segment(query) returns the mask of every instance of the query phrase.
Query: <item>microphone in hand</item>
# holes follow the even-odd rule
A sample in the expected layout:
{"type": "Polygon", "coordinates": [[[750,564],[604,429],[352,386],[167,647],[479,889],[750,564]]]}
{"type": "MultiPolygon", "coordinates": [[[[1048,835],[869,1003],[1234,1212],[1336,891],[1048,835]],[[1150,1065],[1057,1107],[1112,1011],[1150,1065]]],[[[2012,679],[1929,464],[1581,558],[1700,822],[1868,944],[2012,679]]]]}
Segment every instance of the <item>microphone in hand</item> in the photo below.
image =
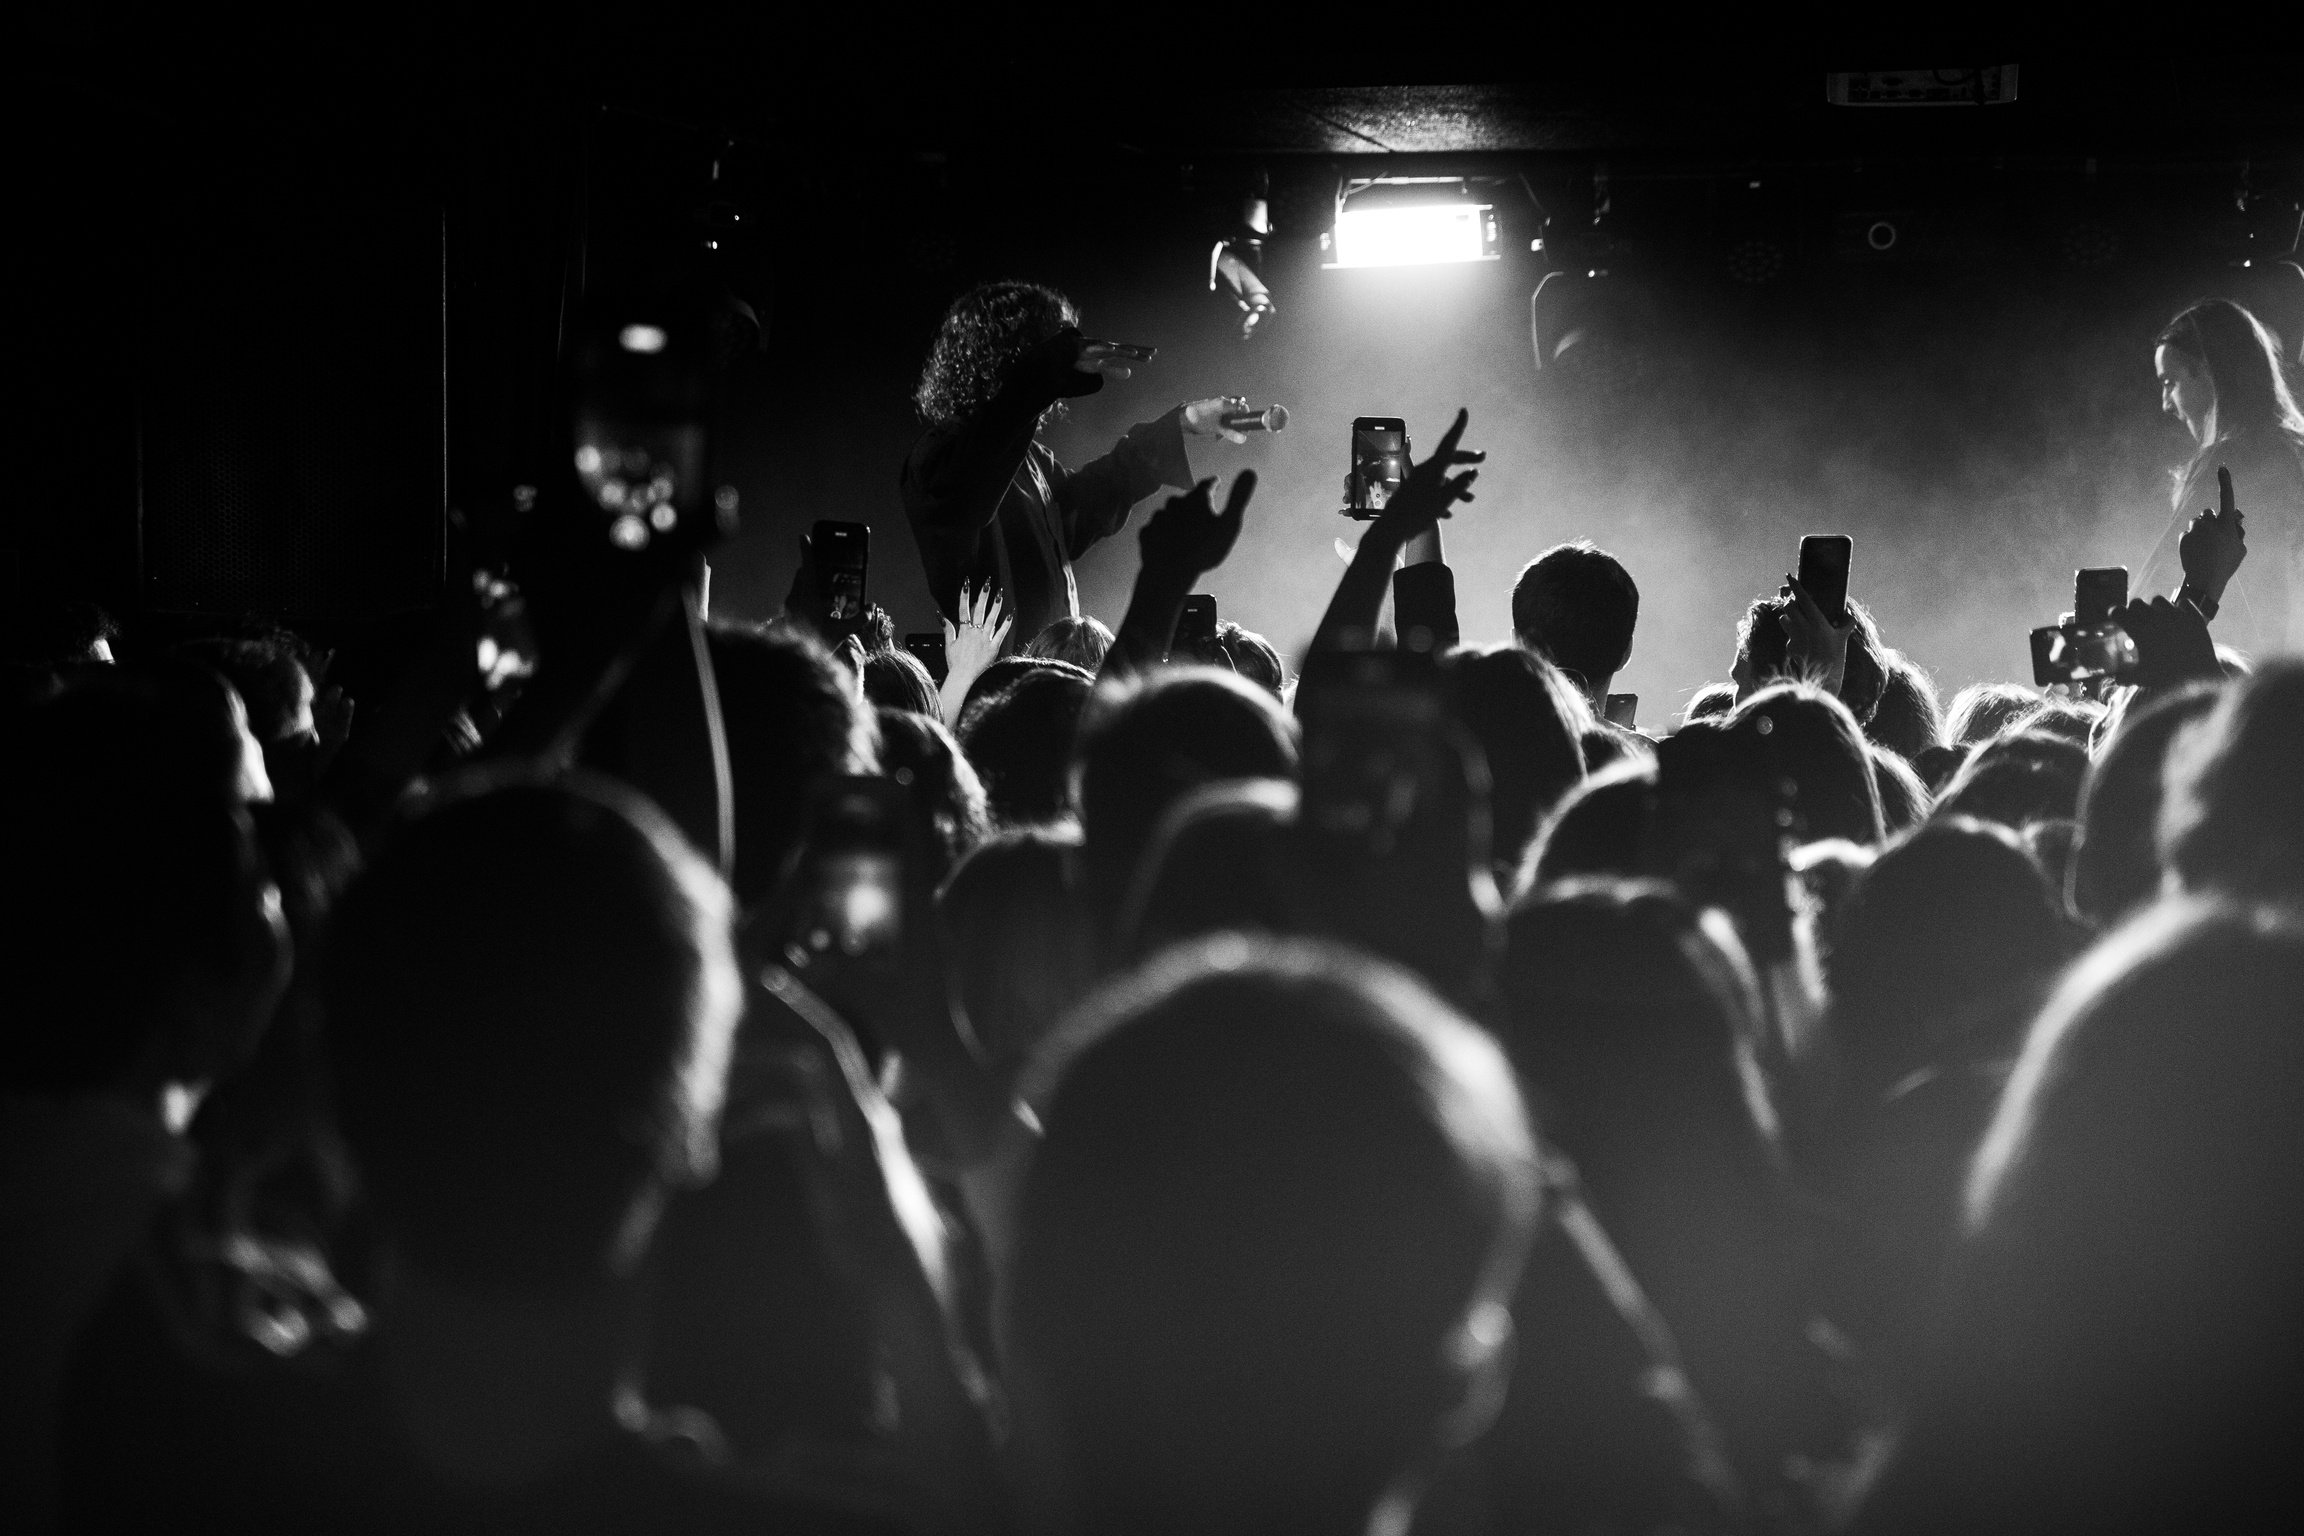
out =
{"type": "Polygon", "coordinates": [[[1286,406],[1275,404],[1264,408],[1247,408],[1228,412],[1219,419],[1226,429],[1241,432],[1262,431],[1275,433],[1284,429],[1290,419],[1286,406]]]}

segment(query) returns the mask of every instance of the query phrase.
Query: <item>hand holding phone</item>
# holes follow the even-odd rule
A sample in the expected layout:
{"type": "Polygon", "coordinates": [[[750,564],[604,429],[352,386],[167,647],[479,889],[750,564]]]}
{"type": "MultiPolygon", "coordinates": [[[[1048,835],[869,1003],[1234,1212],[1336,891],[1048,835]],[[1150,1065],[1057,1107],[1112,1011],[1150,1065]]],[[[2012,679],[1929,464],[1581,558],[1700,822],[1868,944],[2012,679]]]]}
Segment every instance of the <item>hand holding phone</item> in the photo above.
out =
{"type": "Polygon", "coordinates": [[[1218,619],[1216,598],[1206,593],[1193,593],[1186,598],[1181,609],[1171,649],[1172,656],[1187,658],[1199,663],[1212,663],[1216,660],[1218,619]]]}
{"type": "Polygon", "coordinates": [[[865,617],[870,538],[870,526],[859,522],[817,521],[809,534],[809,550],[816,574],[818,595],[826,620],[844,632],[851,632],[865,617]]]}

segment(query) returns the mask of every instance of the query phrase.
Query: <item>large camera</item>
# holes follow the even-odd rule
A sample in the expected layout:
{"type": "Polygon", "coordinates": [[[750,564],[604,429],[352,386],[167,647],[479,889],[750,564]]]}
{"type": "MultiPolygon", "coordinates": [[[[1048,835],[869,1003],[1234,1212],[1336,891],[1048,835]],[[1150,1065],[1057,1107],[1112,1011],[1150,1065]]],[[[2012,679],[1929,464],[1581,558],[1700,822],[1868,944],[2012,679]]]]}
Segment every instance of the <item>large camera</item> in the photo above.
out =
{"type": "Polygon", "coordinates": [[[2076,572],[2073,610],[2056,624],[2033,629],[2030,638],[2035,685],[2107,683],[2114,684],[2132,681],[2140,668],[2137,644],[2116,619],[2128,600],[2128,573],[2124,567],[2082,569],[2076,572]]]}

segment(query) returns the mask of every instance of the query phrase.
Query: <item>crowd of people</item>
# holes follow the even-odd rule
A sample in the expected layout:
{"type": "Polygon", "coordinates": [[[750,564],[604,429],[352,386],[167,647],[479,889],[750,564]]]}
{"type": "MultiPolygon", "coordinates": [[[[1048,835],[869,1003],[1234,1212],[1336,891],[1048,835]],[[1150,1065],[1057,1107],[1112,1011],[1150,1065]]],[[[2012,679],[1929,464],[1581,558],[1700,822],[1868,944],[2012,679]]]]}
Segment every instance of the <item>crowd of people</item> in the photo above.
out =
{"type": "MultiPolygon", "coordinates": [[[[1446,1535],[2285,1529],[2304,1493],[2304,654],[2223,644],[2214,616],[2248,564],[2291,561],[2304,501],[2254,467],[2304,450],[2304,424],[2270,338],[2250,320],[2257,384],[2171,327],[2159,360],[2202,452],[2181,489],[2180,588],[2119,611],[2133,654],[2114,677],[1939,689],[1854,596],[1837,615],[1796,579],[1755,599],[1681,721],[1651,736],[1604,717],[1638,637],[1639,575],[1588,539],[1528,553],[1504,642],[1465,642],[1440,536],[1478,478],[1462,414],[1374,518],[1297,666],[1236,624],[1177,641],[1178,615],[1253,513],[1254,475],[1195,483],[1148,514],[1131,604],[1112,627],[1068,609],[1062,558],[1026,582],[955,523],[957,425],[905,473],[943,524],[947,675],[801,594],[778,621],[705,624],[692,602],[629,602],[626,644],[543,640],[530,686],[476,673],[470,624],[356,715],[314,650],[276,625],[155,652],[87,606],[26,607],[9,619],[0,1092],[0,1519],[10,1530],[1268,1532],[1446,1535]]],[[[1071,315],[1014,317],[1039,395],[975,377],[1039,506],[1075,506],[1031,426],[1087,369],[1071,315]]],[[[1099,493],[1110,526],[1178,460],[1189,421],[1136,432],[1137,475],[1099,493]]]]}

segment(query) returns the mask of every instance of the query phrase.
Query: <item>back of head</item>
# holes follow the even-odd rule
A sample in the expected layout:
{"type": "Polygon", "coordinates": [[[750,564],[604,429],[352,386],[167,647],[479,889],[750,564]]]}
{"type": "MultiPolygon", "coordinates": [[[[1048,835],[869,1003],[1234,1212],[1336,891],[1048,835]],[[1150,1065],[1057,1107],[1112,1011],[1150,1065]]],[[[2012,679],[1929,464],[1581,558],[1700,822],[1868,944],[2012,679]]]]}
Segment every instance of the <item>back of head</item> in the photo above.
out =
{"type": "Polygon", "coordinates": [[[1733,682],[1705,684],[1692,695],[1684,711],[1683,723],[1724,717],[1732,710],[1737,700],[1737,689],[1733,682]]]}
{"type": "Polygon", "coordinates": [[[1885,676],[1879,703],[1864,727],[1869,738],[1910,760],[1926,749],[1942,744],[1944,733],[1943,711],[1933,682],[1926,671],[1901,652],[1890,649],[1884,654],[1885,676]]]}
{"type": "Polygon", "coordinates": [[[1045,663],[1023,672],[1006,686],[966,705],[957,728],[958,738],[983,781],[992,821],[1002,827],[1045,826],[1073,814],[1069,774],[1076,737],[1095,685],[1086,674],[1063,664],[1045,663]]]}
{"type": "Polygon", "coordinates": [[[2031,732],[2057,736],[2080,745],[2084,750],[2090,747],[2105,713],[2103,705],[2090,701],[2045,699],[2015,718],[2005,729],[2004,733],[2031,732]]]}
{"type": "Polygon", "coordinates": [[[1968,685],[1955,694],[1945,714],[1944,739],[1948,746],[1972,746],[1992,739],[2041,702],[2038,692],[2014,683],[1977,683],[1968,685]]]}
{"type": "Polygon", "coordinates": [[[1078,321],[1077,311],[1063,293],[1041,284],[1008,280],[982,283],[954,301],[940,325],[913,396],[917,410],[931,425],[969,418],[998,394],[1018,356],[1078,321]]]}
{"type": "Polygon", "coordinates": [[[1093,928],[1074,883],[1078,838],[1041,830],[1007,832],[977,845],[957,866],[937,897],[937,912],[959,999],[976,1037],[1000,1072],[1013,1072],[1093,984],[1098,974],[1093,928]]]}
{"type": "Polygon", "coordinates": [[[1277,649],[1262,635],[1249,631],[1229,620],[1219,625],[1216,638],[1217,645],[1236,673],[1270,692],[1276,698],[1283,698],[1285,693],[1285,670],[1277,649]]]}
{"type": "MultiPolygon", "coordinates": [[[[1785,680],[1799,681],[1790,656],[1789,641],[1780,621],[1792,600],[1779,597],[1756,598],[1737,625],[1738,666],[1758,687],[1785,680]]],[[[1868,722],[1878,706],[1886,684],[1885,645],[1866,606],[1850,597],[1846,603],[1854,626],[1848,642],[1843,679],[1838,697],[1859,723],[1868,722]]]]}
{"type": "Polygon", "coordinates": [[[1565,680],[1549,663],[1519,647],[1501,647],[1459,653],[1450,659],[1450,693],[1455,713],[1483,750],[1489,771],[1492,857],[1501,868],[1516,869],[1541,820],[1584,777],[1585,759],[1578,729],[1585,714],[1565,680]]]}
{"type": "Polygon", "coordinates": [[[1101,691],[1082,720],[1075,750],[1075,768],[1090,895],[1103,919],[1112,921],[1155,825],[1176,799],[1201,784],[1230,779],[1294,777],[1298,756],[1293,724],[1270,694],[1228,672],[1207,668],[1170,668],[1133,687],[1101,691]]]}
{"type": "Polygon", "coordinates": [[[1300,806],[1298,787],[1281,779],[1225,780],[1189,792],[1170,807],[1148,843],[1116,925],[1115,955],[1133,962],[1181,941],[1217,932],[1281,934],[1306,931],[1312,916],[1303,912],[1290,874],[1296,853],[1291,836],[1300,806]]]}
{"type": "Polygon", "coordinates": [[[2143,708],[2130,710],[2090,767],[2081,794],[2077,845],[2071,865],[2070,893],[2073,910],[2100,927],[2111,924],[2158,896],[2163,880],[2158,835],[2168,754],[2177,734],[2212,711],[2219,696],[2214,686],[2196,686],[2156,699],[2143,708]]]}
{"type": "Polygon", "coordinates": [[[144,1087],[207,1076],[251,1044],[282,978],[279,934],[267,919],[267,888],[251,824],[222,773],[207,714],[215,691],[230,692],[209,673],[148,677],[107,670],[26,711],[7,772],[0,851],[0,967],[9,993],[0,1040],[0,1084],[11,1090],[59,1095],[144,1087]],[[171,680],[207,684],[188,701],[172,696],[171,680]]]}
{"type": "Polygon", "coordinates": [[[1880,797],[1886,830],[1892,836],[1910,831],[1926,819],[1932,807],[1933,794],[1915,768],[1892,749],[1878,748],[1871,755],[1876,786],[1880,797]]]}
{"type": "Polygon", "coordinates": [[[913,711],[883,708],[877,711],[882,773],[909,789],[915,803],[926,811],[933,834],[933,852],[939,861],[931,874],[939,884],[961,858],[986,834],[990,825],[985,792],[975,770],[951,733],[936,719],[913,711]]]}
{"type": "Polygon", "coordinates": [[[1587,540],[1577,540],[1545,551],[1520,572],[1511,599],[1514,632],[1520,642],[1568,673],[1580,686],[1591,687],[1624,668],[1632,649],[1639,604],[1638,588],[1620,561],[1587,540]]]}
{"type": "Polygon", "coordinates": [[[482,783],[423,811],[391,840],[339,900],[324,975],[325,1041],[340,1129],[379,1217],[409,1262],[438,1282],[474,1292],[525,1294],[580,1288],[629,1266],[644,1248],[651,1195],[686,1173],[711,1166],[711,1140],[741,991],[731,952],[727,893],[659,811],[607,780],[482,783]]]}
{"type": "Polygon", "coordinates": [[[2282,657],[2266,661],[2252,676],[2226,686],[2220,701],[2204,720],[2179,735],[2169,752],[2160,836],[2164,859],[2189,889],[2223,891],[2250,897],[2293,901],[2304,896],[2304,658],[2282,657]]]}
{"type": "Polygon", "coordinates": [[[1565,798],[1531,845],[1517,889],[1585,876],[1637,876],[1641,870],[1655,812],[1657,769],[1653,762],[1614,767],[1591,776],[1565,798]]]}
{"type": "Polygon", "coordinates": [[[1480,1374],[1501,1369],[1509,1298],[1537,1211],[1533,1142],[1510,1071],[1495,1044],[1404,974],[1332,945],[1223,938],[1175,950],[1094,1000],[1067,1031],[1034,1097],[1045,1133],[1023,1183],[1005,1329],[1023,1422],[1042,1424],[1077,1528],[1131,1531],[1363,1528],[1384,1489],[1432,1447],[1480,1374]]]}
{"type": "Polygon", "coordinates": [[[906,712],[942,722],[942,710],[939,692],[924,663],[906,651],[878,650],[865,655],[862,682],[865,700],[875,708],[906,712]]]}
{"type": "Polygon", "coordinates": [[[2071,955],[2075,943],[2052,885],[2015,834],[1998,824],[1953,818],[1935,820],[1888,849],[1859,875],[1834,917],[1829,970],[1834,1000],[1835,1042],[1858,1097],[1876,1098],[1916,1069],[2006,1060],[2015,1050],[2015,1034],[2048,981],[2071,955]]]}
{"type": "MultiPolygon", "coordinates": [[[[1508,1044],[1517,1066],[1547,1094],[1547,1128],[1597,1183],[1636,1179],[1659,1159],[1719,1176],[1756,1186],[1773,1179],[1775,1124],[1752,1053],[1762,1027],[1758,983],[1735,931],[1722,917],[1701,918],[1670,887],[1655,881],[1577,880],[1532,890],[1513,909],[1503,976],[1513,1022],[1508,1044]]],[[[1652,1188],[1638,1204],[1694,1192],[1652,1188]]]]}
{"type": "Polygon", "coordinates": [[[737,852],[733,885],[738,899],[749,908],[770,896],[804,835],[815,788],[830,776],[871,771],[877,762],[874,716],[856,700],[851,675],[816,642],[790,634],[716,626],[708,638],[726,730],[733,783],[737,852]]]}
{"type": "Polygon", "coordinates": [[[1031,639],[1023,649],[1024,656],[1059,660],[1081,668],[1092,675],[1100,670],[1114,638],[1112,631],[1093,616],[1066,616],[1056,618],[1031,639]]]}
{"type": "Polygon", "coordinates": [[[1729,715],[1725,730],[1754,734],[1772,770],[1795,785],[1805,839],[1842,838],[1864,846],[1878,843],[1886,833],[1870,753],[1855,717],[1838,699],[1806,684],[1779,683],[1747,698],[1729,715]]]}
{"type": "Polygon", "coordinates": [[[1096,675],[1094,670],[1078,666],[1071,662],[1048,657],[1018,653],[996,659],[971,682],[962,700],[959,720],[953,722],[956,730],[964,726],[969,715],[981,701],[994,697],[1025,677],[1043,673],[1052,673],[1091,683],[1096,675]]]}
{"type": "Polygon", "coordinates": [[[2304,933],[2293,916],[2170,902],[2125,927],[2076,969],[2035,1027],[1977,1160],[1970,1190],[1970,1232],[1932,1412],[1923,1418],[1900,1493],[1939,1529],[2076,1530],[2265,1529],[2268,1512],[2294,1508],[2304,1486],[2295,1446],[2304,1429],[2304,1312],[2295,1305],[2297,1275],[2304,1272],[2304,1118],[2304,933]]]}
{"type": "Polygon", "coordinates": [[[1945,787],[1933,812],[1940,817],[1964,816],[1995,822],[2020,831],[2041,822],[2074,819],[2077,815],[2080,790],[2089,765],[2086,745],[2050,732],[2020,732],[1999,735],[1978,749],[1945,787]]]}

